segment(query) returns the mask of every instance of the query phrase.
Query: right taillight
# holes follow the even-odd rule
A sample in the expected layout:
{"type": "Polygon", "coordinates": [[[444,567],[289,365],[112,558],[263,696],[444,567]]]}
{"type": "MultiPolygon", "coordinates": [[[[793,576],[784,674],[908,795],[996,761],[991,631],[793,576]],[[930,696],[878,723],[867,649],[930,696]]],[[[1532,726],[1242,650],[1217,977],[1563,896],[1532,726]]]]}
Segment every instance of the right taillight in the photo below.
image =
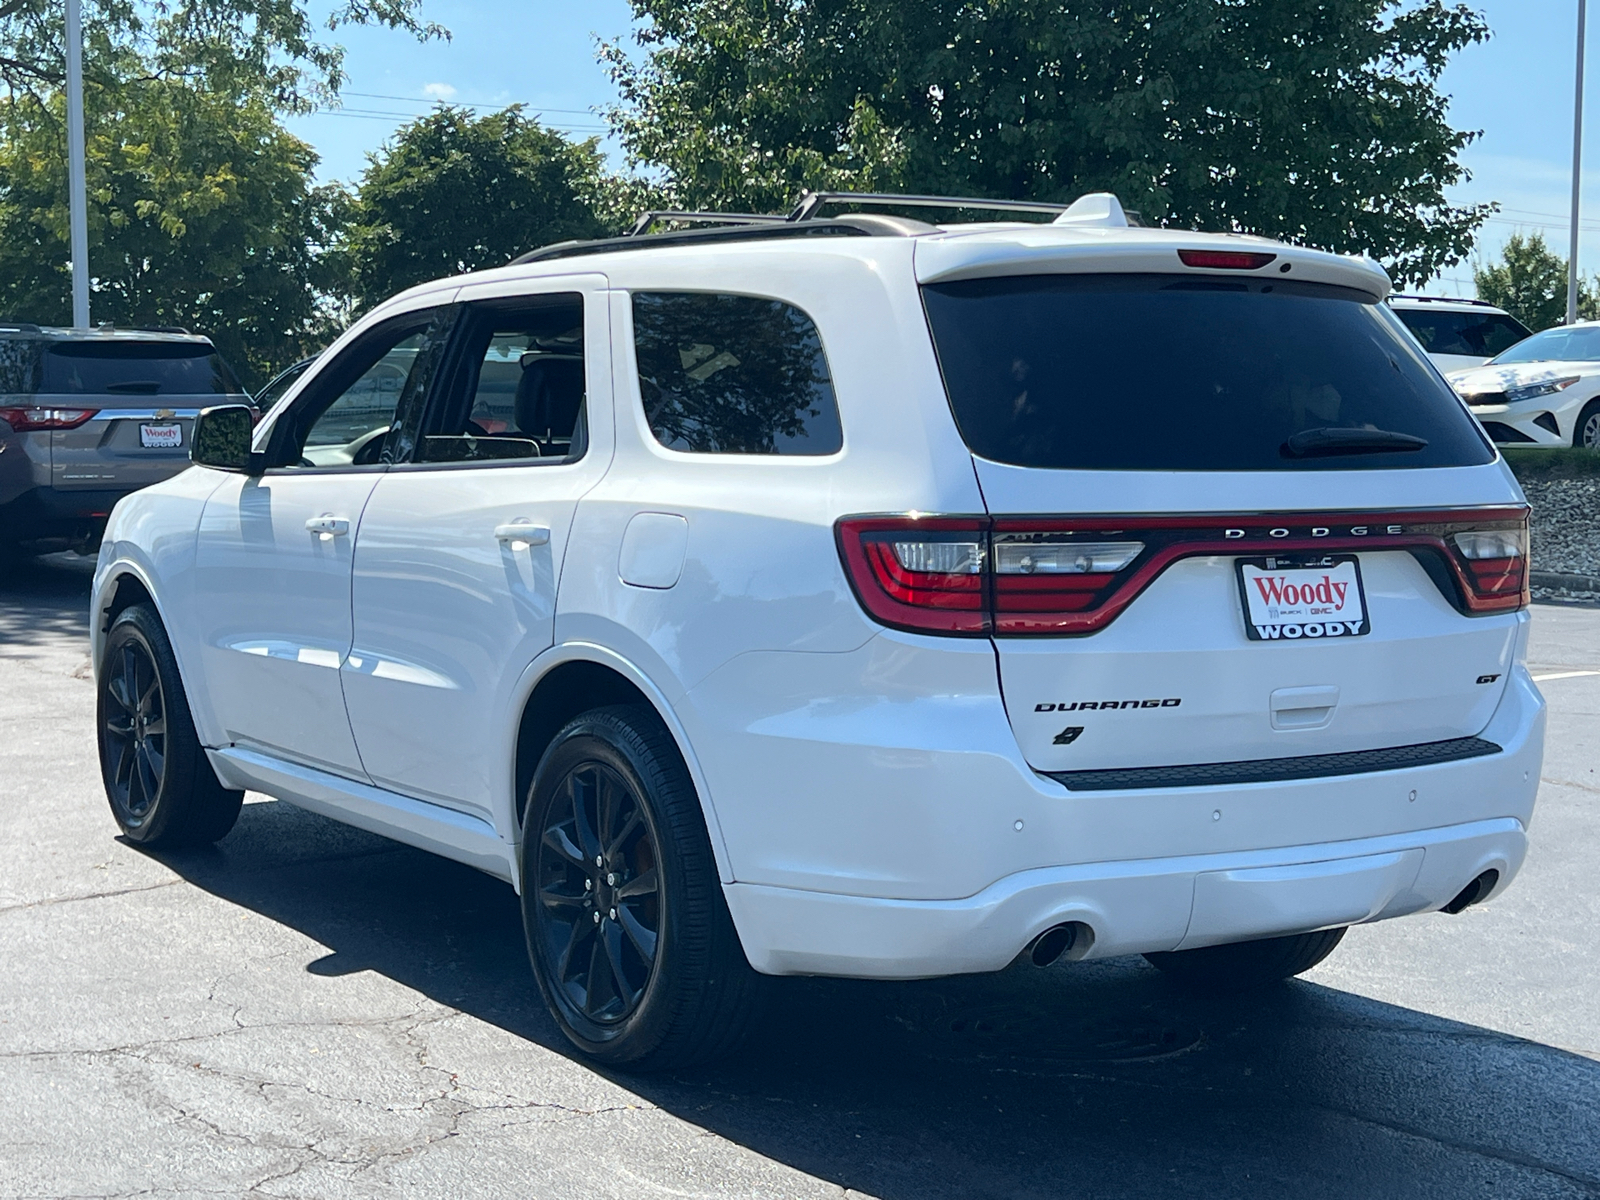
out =
{"type": "Polygon", "coordinates": [[[1463,586],[1467,605],[1472,612],[1483,613],[1517,610],[1529,604],[1528,545],[1530,536],[1525,512],[1518,521],[1496,523],[1495,527],[1455,531],[1446,543],[1463,586]]]}

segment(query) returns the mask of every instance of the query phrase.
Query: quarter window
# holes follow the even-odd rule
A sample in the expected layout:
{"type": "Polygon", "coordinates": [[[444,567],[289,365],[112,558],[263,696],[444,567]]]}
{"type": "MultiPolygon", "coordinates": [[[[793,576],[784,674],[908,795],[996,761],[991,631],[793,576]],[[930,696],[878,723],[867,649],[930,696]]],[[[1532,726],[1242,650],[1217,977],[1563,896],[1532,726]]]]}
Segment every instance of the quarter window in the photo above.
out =
{"type": "Polygon", "coordinates": [[[832,381],[816,324],[798,307],[776,300],[729,294],[652,292],[633,294],[635,343],[644,413],[654,436],[664,447],[685,452],[815,456],[835,453],[842,447],[842,432],[832,381]]]}

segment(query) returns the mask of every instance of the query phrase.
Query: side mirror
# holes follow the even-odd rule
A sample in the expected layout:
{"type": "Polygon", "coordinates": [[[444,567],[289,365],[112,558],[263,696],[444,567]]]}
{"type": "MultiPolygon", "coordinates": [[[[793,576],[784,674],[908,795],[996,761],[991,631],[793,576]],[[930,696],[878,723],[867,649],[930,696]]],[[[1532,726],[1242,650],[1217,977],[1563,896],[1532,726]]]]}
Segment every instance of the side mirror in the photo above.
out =
{"type": "Polygon", "coordinates": [[[255,420],[253,411],[245,405],[223,405],[202,409],[195,419],[191,437],[190,458],[193,463],[229,471],[260,474],[260,456],[252,454],[251,446],[255,420]]]}

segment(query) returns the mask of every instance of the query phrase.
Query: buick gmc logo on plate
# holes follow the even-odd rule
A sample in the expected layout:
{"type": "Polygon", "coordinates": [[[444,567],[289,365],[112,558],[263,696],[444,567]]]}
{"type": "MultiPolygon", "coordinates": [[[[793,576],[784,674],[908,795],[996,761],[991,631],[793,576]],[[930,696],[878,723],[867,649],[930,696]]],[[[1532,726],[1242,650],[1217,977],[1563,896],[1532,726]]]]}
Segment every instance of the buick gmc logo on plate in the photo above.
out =
{"type": "Polygon", "coordinates": [[[1247,637],[1260,641],[1292,641],[1361,636],[1370,632],[1358,562],[1354,555],[1321,555],[1237,560],[1239,584],[1244,606],[1247,637]]]}

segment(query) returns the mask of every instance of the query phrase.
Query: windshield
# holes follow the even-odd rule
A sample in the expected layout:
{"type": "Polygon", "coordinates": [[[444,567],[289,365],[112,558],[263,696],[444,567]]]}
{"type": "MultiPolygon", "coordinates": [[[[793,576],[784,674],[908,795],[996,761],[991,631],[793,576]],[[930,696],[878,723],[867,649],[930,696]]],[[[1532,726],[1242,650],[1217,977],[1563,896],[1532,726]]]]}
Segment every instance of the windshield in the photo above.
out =
{"type": "Polygon", "coordinates": [[[239,394],[243,390],[215,349],[207,342],[144,342],[118,340],[101,342],[71,341],[52,343],[44,357],[42,377],[37,390],[44,394],[89,395],[204,395],[239,394]]]}
{"type": "Polygon", "coordinates": [[[960,281],[924,287],[926,309],[954,415],[968,446],[982,457],[1018,466],[1052,468],[1223,471],[1367,469],[1477,465],[1493,461],[1493,453],[1468,414],[1387,307],[1348,289],[1287,281],[1163,275],[1049,275],[960,281]],[[1343,437],[1349,452],[1299,452],[1293,435],[1326,429],[1375,432],[1369,439],[1343,437]]]}
{"type": "Polygon", "coordinates": [[[1494,365],[1547,361],[1600,361],[1600,326],[1575,326],[1573,327],[1549,329],[1528,338],[1491,360],[1494,365]]]}

